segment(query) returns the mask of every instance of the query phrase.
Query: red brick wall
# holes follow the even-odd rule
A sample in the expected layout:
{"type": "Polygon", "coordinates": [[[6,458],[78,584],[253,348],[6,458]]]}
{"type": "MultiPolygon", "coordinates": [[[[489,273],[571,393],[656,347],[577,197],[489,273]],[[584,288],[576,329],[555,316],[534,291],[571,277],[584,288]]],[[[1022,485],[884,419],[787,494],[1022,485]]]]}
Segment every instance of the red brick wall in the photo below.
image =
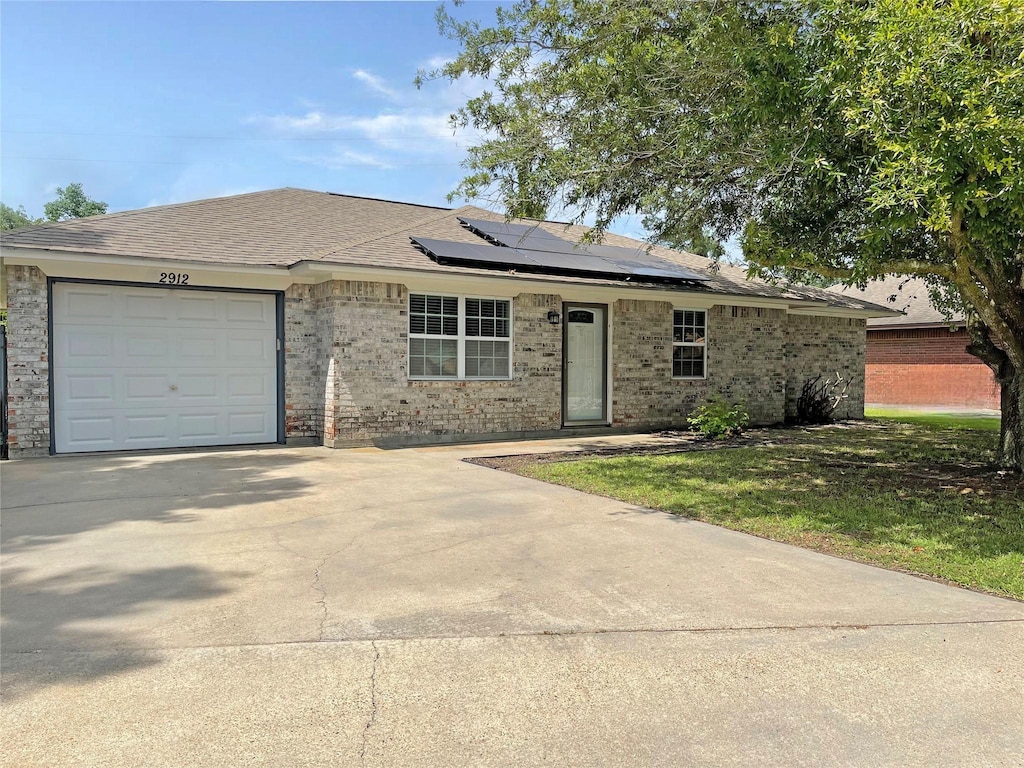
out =
{"type": "Polygon", "coordinates": [[[964,350],[969,341],[965,330],[951,331],[944,328],[894,330],[868,330],[866,361],[866,402],[870,404],[909,405],[936,407],[999,409],[999,389],[989,368],[964,350]]]}

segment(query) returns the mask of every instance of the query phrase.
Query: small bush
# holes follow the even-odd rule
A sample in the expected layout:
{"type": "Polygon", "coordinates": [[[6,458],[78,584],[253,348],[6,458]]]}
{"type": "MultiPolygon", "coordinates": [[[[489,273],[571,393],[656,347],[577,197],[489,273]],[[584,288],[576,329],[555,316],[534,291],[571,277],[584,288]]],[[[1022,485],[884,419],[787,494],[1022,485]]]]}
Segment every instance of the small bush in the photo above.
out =
{"type": "Polygon", "coordinates": [[[749,415],[741,404],[732,404],[720,397],[714,397],[698,407],[687,420],[691,428],[705,438],[717,438],[725,436],[732,436],[740,434],[749,423],[749,415]]]}
{"type": "Polygon", "coordinates": [[[843,400],[847,398],[847,392],[851,382],[843,377],[837,372],[834,379],[830,377],[826,378],[820,375],[810,379],[805,382],[796,404],[796,424],[823,424],[830,423],[833,419],[833,414],[843,400]]]}

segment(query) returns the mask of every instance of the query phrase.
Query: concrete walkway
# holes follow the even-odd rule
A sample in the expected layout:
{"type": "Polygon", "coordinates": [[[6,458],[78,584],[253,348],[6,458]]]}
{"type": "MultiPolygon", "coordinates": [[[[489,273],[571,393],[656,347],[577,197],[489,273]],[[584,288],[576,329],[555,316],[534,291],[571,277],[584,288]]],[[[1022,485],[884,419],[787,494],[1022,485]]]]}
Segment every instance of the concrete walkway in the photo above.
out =
{"type": "MultiPolygon", "coordinates": [[[[1024,753],[1024,605],[862,565],[467,464],[461,457],[566,449],[566,441],[398,450],[269,449],[137,456],[77,457],[11,462],[2,467],[2,764],[15,766],[520,766],[541,765],[1016,766],[1024,753]]],[[[579,440],[588,446],[638,438],[579,440]]]]}

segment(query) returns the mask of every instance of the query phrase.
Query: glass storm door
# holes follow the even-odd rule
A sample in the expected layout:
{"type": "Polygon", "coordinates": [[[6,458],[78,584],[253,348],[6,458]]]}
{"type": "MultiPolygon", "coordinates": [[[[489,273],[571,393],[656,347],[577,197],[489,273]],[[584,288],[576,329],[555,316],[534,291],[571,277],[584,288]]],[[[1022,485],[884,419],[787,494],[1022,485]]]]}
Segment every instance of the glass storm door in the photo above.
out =
{"type": "Polygon", "coordinates": [[[606,308],[602,306],[566,304],[564,308],[565,337],[564,350],[564,420],[566,424],[579,423],[606,422],[606,357],[605,352],[606,308]]]}

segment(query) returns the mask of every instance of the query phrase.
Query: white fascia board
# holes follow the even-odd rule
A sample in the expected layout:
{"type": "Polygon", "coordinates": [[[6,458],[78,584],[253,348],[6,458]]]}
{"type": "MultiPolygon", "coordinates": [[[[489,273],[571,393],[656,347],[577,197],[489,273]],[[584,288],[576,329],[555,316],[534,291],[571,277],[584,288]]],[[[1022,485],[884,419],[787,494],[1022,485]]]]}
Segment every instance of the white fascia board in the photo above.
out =
{"type": "Polygon", "coordinates": [[[161,273],[189,274],[189,285],[205,287],[235,287],[274,290],[283,290],[296,282],[313,282],[298,279],[283,267],[218,264],[180,260],[104,255],[76,252],[21,248],[4,248],[0,253],[0,258],[5,264],[35,266],[49,277],[123,281],[159,284],[161,273]]]}
{"type": "Polygon", "coordinates": [[[900,316],[900,313],[887,310],[880,310],[845,308],[822,304],[810,306],[802,305],[791,306],[788,311],[791,315],[808,315],[860,319],[900,316]]]}
{"type": "Polygon", "coordinates": [[[532,275],[469,275],[408,269],[382,268],[303,262],[291,268],[294,274],[322,276],[312,282],[329,280],[384,281],[405,285],[410,291],[435,291],[462,294],[514,297],[525,292],[559,295],[565,300],[598,303],[611,303],[618,299],[658,301],[673,303],[685,302],[689,307],[709,309],[716,305],[732,305],[782,309],[786,310],[793,304],[791,299],[684,291],[667,288],[630,288],[619,286],[605,286],[550,279],[538,279],[532,275]]]}

